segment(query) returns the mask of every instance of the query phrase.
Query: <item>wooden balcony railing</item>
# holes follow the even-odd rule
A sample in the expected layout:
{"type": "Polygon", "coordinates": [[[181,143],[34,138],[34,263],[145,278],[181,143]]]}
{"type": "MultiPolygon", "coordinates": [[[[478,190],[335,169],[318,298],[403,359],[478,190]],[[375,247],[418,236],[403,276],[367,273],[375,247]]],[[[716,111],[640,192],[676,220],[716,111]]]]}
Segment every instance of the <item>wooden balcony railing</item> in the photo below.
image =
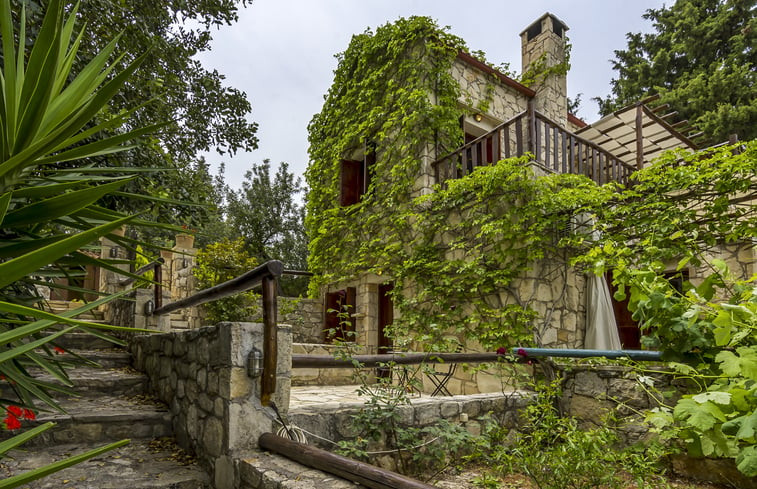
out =
{"type": "Polygon", "coordinates": [[[532,154],[536,162],[549,171],[560,173],[583,174],[599,184],[615,181],[628,185],[630,175],[636,169],[597,145],[570,132],[531,108],[501,124],[488,133],[464,145],[460,148],[433,163],[437,183],[442,183],[446,180],[460,178],[470,173],[477,167],[489,165],[502,159],[521,156],[528,152],[532,154]]]}

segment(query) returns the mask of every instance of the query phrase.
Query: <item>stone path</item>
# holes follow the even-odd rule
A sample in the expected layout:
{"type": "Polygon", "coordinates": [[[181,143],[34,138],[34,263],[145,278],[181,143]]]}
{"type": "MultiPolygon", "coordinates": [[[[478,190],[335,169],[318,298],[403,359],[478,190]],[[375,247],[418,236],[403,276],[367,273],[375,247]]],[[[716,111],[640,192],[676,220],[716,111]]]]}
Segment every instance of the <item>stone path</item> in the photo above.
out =
{"type": "MultiPolygon", "coordinates": [[[[188,456],[171,442],[172,431],[170,414],[163,404],[155,401],[147,392],[148,383],[146,377],[130,367],[131,357],[127,352],[90,335],[74,333],[60,339],[59,345],[100,363],[101,367],[89,365],[78,366],[67,370],[78,395],[74,396],[58,393],[54,396],[66,413],[38,411],[36,421],[24,421],[24,429],[49,421],[55,422],[56,426],[9,453],[7,458],[0,460],[0,478],[12,476],[123,439],[131,439],[131,444],[23,486],[28,489],[156,489],[161,488],[184,489],[207,489],[211,488],[208,475],[188,456]]],[[[49,375],[38,372],[36,378],[54,381],[49,375]]],[[[0,432],[0,438],[7,438],[16,433],[0,432]]],[[[72,360],[71,355],[61,355],[61,360],[72,360]]],[[[0,392],[1,397],[12,398],[8,392],[0,392]]]]}

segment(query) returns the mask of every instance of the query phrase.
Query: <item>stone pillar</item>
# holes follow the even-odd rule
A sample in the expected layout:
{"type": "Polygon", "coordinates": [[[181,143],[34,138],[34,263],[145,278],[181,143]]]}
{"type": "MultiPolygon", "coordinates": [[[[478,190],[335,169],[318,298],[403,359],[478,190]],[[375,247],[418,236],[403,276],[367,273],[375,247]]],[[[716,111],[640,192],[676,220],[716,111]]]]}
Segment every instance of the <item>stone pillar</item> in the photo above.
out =
{"type": "MultiPolygon", "coordinates": [[[[218,362],[224,367],[219,373],[219,383],[220,395],[225,400],[227,416],[224,426],[222,455],[214,461],[214,477],[215,487],[219,489],[232,489],[237,486],[234,478],[233,459],[241,454],[257,447],[259,437],[264,433],[275,432],[280,425],[274,421],[275,415],[271,408],[262,406],[260,402],[261,377],[249,377],[249,357],[253,349],[263,352],[263,323],[222,323],[218,325],[220,336],[220,346],[228,345],[229,349],[216,358],[211,358],[211,363],[218,362]]],[[[272,399],[280,413],[286,414],[288,410],[291,384],[291,373],[292,337],[290,325],[279,325],[278,326],[278,350],[276,380],[276,389],[272,399]]]]}
{"type": "MultiPolygon", "coordinates": [[[[173,301],[188,297],[196,292],[196,281],[192,272],[194,266],[196,262],[195,257],[197,249],[193,247],[195,236],[187,234],[177,234],[175,238],[176,245],[172,249],[170,265],[167,261],[166,269],[171,272],[163,275],[170,275],[170,296],[173,301]]],[[[201,327],[201,316],[198,306],[179,310],[172,314],[174,319],[172,322],[175,329],[195,329],[201,327]]]]}
{"type": "MultiPolygon", "coordinates": [[[[565,54],[566,45],[565,32],[569,29],[566,25],[551,13],[546,13],[521,33],[522,51],[522,70],[524,74],[532,68],[538,73],[565,62],[565,54]]],[[[567,127],[567,75],[553,73],[546,76],[539,76],[530,87],[536,91],[534,101],[536,110],[563,127],[567,127]]]]}
{"type": "MultiPolygon", "coordinates": [[[[166,314],[159,316],[145,314],[145,307],[147,303],[154,300],[154,289],[140,288],[135,290],[136,296],[134,315],[134,327],[141,329],[150,329],[162,332],[168,332],[171,328],[170,315],[166,314]]],[[[170,298],[168,292],[163,290],[163,304],[170,298]]]]}
{"type": "MultiPolygon", "coordinates": [[[[100,268],[98,290],[107,294],[113,294],[121,291],[125,288],[120,283],[125,277],[119,273],[104,268],[100,268]]],[[[106,261],[116,259],[126,259],[128,258],[126,249],[105,236],[100,238],[100,258],[106,261]]],[[[122,324],[123,316],[123,312],[117,309],[127,307],[129,303],[119,300],[115,300],[98,307],[103,313],[105,321],[109,324],[122,324]]],[[[130,271],[130,264],[114,264],[113,266],[126,272],[130,271]]],[[[124,236],[126,230],[125,226],[113,231],[112,234],[119,236],[124,236]]],[[[131,314],[127,310],[125,314],[131,314]]]]}

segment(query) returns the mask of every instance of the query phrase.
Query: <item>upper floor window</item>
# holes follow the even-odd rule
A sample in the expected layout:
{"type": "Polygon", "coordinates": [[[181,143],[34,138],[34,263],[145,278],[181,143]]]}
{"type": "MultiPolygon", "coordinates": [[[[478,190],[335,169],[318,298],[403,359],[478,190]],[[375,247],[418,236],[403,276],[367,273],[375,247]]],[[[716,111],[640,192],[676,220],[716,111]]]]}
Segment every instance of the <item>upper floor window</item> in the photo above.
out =
{"type": "Polygon", "coordinates": [[[353,160],[347,159],[341,160],[341,175],[340,180],[341,184],[340,201],[340,206],[348,206],[358,203],[363,195],[367,193],[369,187],[373,176],[373,166],[376,161],[376,148],[374,143],[366,143],[363,158],[353,160]]]}

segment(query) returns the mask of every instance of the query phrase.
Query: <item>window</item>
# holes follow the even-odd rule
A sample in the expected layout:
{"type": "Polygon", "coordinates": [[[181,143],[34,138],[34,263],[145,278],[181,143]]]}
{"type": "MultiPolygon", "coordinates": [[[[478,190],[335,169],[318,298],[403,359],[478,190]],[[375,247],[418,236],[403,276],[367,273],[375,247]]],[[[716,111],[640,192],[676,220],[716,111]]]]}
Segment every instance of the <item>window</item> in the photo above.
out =
{"type": "Polygon", "coordinates": [[[355,341],[355,322],[352,316],[355,314],[356,296],[356,290],[353,286],[348,288],[334,292],[325,294],[324,307],[324,339],[326,343],[330,343],[336,340],[345,341],[355,341]]]}
{"type": "Polygon", "coordinates": [[[370,185],[374,170],[373,167],[376,161],[376,147],[375,143],[368,142],[365,146],[362,160],[353,160],[345,159],[341,161],[341,191],[340,202],[341,206],[349,206],[358,203],[363,195],[367,193],[370,185]]]}
{"type": "MultiPolygon", "coordinates": [[[[617,289],[612,282],[612,272],[606,274],[607,281],[610,291],[611,299],[621,344],[623,349],[641,349],[641,331],[638,322],[633,319],[631,313],[628,309],[628,297],[622,301],[618,301],[613,297],[617,289]]],[[[689,277],[688,271],[684,270],[679,272],[669,272],[662,274],[679,293],[683,293],[684,282],[688,281],[689,277]]]]}

